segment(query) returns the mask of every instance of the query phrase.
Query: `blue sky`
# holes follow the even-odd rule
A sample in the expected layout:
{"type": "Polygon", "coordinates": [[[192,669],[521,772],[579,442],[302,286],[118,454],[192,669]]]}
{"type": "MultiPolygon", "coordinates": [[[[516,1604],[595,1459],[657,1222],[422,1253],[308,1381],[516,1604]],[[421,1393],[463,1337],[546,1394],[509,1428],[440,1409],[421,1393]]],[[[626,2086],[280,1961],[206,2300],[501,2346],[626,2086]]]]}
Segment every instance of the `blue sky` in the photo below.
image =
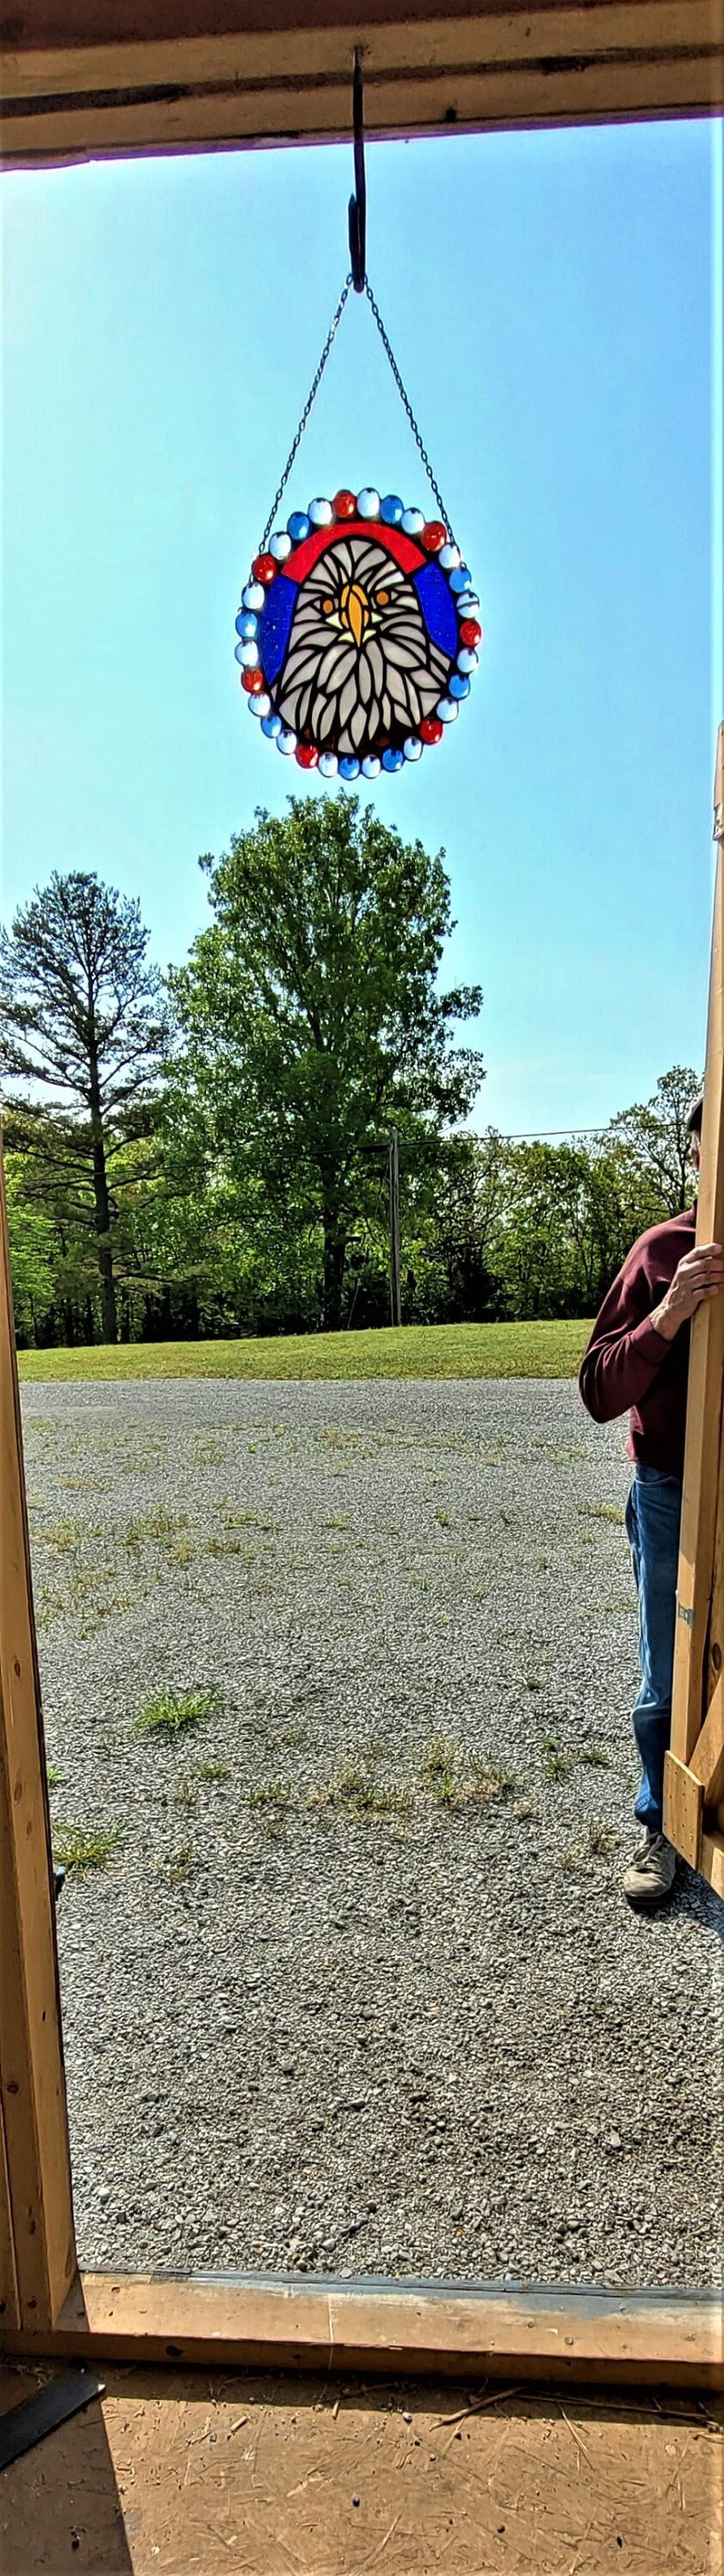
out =
{"type": "MultiPolygon", "coordinates": [[[[368,267],[449,511],[482,598],[486,640],[474,691],[444,743],[410,770],[364,791],[405,834],[446,849],[457,922],[444,977],[480,981],[485,995],[478,1035],[489,1070],[474,1117],[512,1132],[594,1125],[644,1095],[671,1061],[702,1061],[712,888],[711,781],[721,683],[719,474],[721,125],[692,122],[369,147],[368,267]]],[[[233,655],[235,611],[345,271],[350,152],[330,149],[119,163],[4,179],[4,907],[7,916],[53,868],[88,867],[140,898],[159,962],[179,957],[207,914],[197,857],[308,782],[263,739],[243,704],[233,655]]],[[[341,485],[371,483],[428,507],[424,478],[369,312],[352,299],[287,494],[289,510],[341,485]]]]}

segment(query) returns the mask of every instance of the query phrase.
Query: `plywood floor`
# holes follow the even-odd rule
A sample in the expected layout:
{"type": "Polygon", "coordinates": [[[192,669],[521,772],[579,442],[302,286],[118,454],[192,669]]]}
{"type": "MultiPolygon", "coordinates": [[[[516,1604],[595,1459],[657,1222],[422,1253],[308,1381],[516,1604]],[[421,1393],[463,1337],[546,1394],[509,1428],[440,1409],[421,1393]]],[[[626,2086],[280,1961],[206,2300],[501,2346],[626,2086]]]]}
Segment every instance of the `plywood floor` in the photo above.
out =
{"type": "MultiPolygon", "coordinates": [[[[724,2401],[649,2397],[632,2403],[614,2395],[452,2390],[260,2376],[110,2367],[105,2397],[0,2476],[0,2569],[8,2576],[208,2576],[368,2576],[582,2576],[721,2576],[724,2401]]],[[[15,2403],[47,2374],[22,2365],[0,2367],[0,2409],[15,2403]]]]}

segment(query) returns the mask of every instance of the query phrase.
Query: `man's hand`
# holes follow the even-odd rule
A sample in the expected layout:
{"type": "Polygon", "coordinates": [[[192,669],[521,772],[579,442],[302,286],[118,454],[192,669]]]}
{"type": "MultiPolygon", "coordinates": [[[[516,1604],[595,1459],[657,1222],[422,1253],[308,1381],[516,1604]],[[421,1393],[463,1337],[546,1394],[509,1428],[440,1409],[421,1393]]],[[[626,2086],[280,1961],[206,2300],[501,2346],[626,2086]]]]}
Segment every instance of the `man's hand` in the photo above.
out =
{"type": "Polygon", "coordinates": [[[713,1299],[724,1287],[724,1250],[718,1243],[697,1246],[681,1259],[664,1298],[649,1319],[665,1340],[672,1341],[683,1323],[691,1318],[702,1302],[713,1299]]]}

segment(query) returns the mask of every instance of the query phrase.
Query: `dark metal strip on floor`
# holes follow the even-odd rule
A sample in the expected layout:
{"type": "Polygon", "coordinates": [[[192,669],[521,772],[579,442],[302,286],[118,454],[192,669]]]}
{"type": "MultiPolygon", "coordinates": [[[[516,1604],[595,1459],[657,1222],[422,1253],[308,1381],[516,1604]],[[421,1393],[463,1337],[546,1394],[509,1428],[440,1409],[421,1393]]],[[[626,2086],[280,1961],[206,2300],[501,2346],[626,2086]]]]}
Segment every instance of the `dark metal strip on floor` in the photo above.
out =
{"type": "Polygon", "coordinates": [[[37,2444],[56,2428],[103,2394],[105,2384],[94,2370],[79,2368],[65,2372],[48,2382],[33,2395],[0,2415],[0,2472],[37,2444]]]}

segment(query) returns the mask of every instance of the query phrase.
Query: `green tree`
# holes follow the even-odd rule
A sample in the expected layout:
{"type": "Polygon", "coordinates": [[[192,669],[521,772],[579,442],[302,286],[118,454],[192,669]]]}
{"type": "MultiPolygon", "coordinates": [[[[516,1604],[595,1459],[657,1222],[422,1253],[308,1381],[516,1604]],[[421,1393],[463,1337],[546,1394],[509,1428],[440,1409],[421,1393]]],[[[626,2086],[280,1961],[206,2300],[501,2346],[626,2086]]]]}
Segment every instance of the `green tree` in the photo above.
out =
{"type": "Polygon", "coordinates": [[[636,1104],[615,1116],[605,1133],[607,1142],[615,1141],[629,1154],[640,1175],[649,1185],[652,1212],[647,1221],[652,1224],[682,1212],[691,1203],[692,1191],[689,1138],[686,1131],[686,1117],[701,1087],[701,1078],[690,1068],[676,1065],[657,1080],[656,1091],[646,1104],[636,1104]]]}
{"type": "Polygon", "coordinates": [[[140,906],[86,873],[56,873],[16,915],[10,932],[0,932],[0,1073],[21,1088],[15,1104],[17,1141],[53,1170],[59,1199],[71,1194],[75,1222],[91,1226],[100,1288],[103,1339],[117,1339],[117,1306],[114,1270],[113,1158],[134,1133],[142,1134],[148,1122],[165,1046],[166,1018],[159,972],[147,962],[148,934],[141,921],[140,906]]]}
{"type": "Polygon", "coordinates": [[[430,857],[419,842],[408,844],[351,798],[291,800],[284,818],[258,812],[254,829],[234,836],[228,853],[204,859],[214,920],[195,942],[187,964],[170,977],[183,1051],[173,1085],[173,1121],[202,1127],[207,1170],[220,1160],[235,1179],[242,1214],[261,1184],[273,1223],[321,1230],[321,1321],[329,1329],[341,1323],[348,1240],[369,1192],[371,1172],[393,1125],[409,1141],[447,1132],[469,1111],[483,1077],[481,1054],[454,1041],[454,1025],[477,1015],[483,998],[477,986],[439,992],[436,978],[453,924],[443,854],[430,857]]]}

